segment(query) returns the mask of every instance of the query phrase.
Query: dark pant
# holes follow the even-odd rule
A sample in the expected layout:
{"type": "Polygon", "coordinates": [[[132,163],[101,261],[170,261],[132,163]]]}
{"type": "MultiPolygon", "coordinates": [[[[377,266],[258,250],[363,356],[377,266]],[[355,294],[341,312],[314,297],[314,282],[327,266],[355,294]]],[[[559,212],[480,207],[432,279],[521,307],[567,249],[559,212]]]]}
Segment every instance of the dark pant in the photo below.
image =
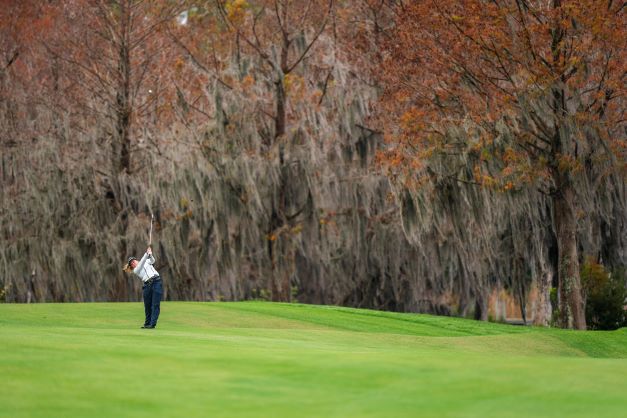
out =
{"type": "Polygon", "coordinates": [[[144,326],[156,327],[156,326],[160,311],[160,303],[163,293],[162,283],[161,278],[157,280],[153,280],[148,284],[144,284],[143,289],[143,297],[145,308],[145,321],[144,326]]]}

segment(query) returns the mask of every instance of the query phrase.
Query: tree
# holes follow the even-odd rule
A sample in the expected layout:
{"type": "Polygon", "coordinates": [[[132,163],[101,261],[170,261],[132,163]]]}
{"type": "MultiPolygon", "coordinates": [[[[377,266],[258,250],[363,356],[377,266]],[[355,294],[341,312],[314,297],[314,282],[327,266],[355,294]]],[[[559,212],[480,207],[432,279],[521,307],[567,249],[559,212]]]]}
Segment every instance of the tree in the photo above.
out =
{"type": "Polygon", "coordinates": [[[624,79],[627,68],[623,2],[592,0],[554,0],[547,2],[524,0],[455,0],[443,3],[432,0],[400,4],[395,36],[387,45],[387,58],[383,76],[387,87],[383,103],[391,140],[396,145],[389,155],[392,163],[405,168],[406,179],[415,184],[429,174],[421,169],[432,154],[458,151],[462,148],[478,156],[466,181],[505,191],[534,188],[550,197],[553,213],[552,226],[557,239],[560,323],[564,327],[586,328],[579,269],[577,223],[585,208],[586,190],[608,176],[625,175],[625,118],[624,79]],[[447,141],[447,130],[452,127],[463,128],[468,139],[464,144],[447,141]]]}
{"type": "Polygon", "coordinates": [[[77,85],[76,105],[82,109],[84,118],[107,126],[104,141],[110,146],[111,164],[110,175],[113,179],[122,173],[132,174],[133,170],[131,155],[137,139],[138,127],[154,109],[153,105],[159,98],[163,88],[161,67],[167,58],[167,38],[160,35],[165,24],[174,18],[181,8],[181,1],[166,1],[152,2],[132,0],[82,0],[79,6],[69,10],[63,4],[59,5],[64,14],[58,23],[66,30],[65,36],[57,36],[55,40],[47,42],[49,52],[56,58],[64,62],[68,70],[65,75],[77,85]]]}
{"type": "MultiPolygon", "coordinates": [[[[137,197],[143,195],[130,179],[138,173],[147,173],[150,152],[143,154],[143,158],[134,158],[137,152],[160,147],[149,130],[158,120],[158,106],[166,86],[163,80],[170,73],[161,71],[162,64],[168,59],[168,38],[161,35],[164,25],[177,15],[181,1],[104,0],[80,0],[70,7],[67,2],[59,2],[50,7],[55,9],[55,30],[42,41],[50,58],[59,64],[58,75],[69,87],[64,91],[69,107],[63,116],[77,121],[73,126],[74,137],[93,139],[87,147],[82,140],[83,155],[78,158],[94,164],[96,191],[95,201],[111,209],[115,220],[106,224],[120,238],[115,247],[119,254],[127,254],[129,250],[128,232],[130,221],[136,211],[149,212],[145,202],[138,203],[137,197]]],[[[117,297],[130,298],[132,293],[129,283],[119,271],[111,292],[117,297]]],[[[145,182],[147,175],[140,178],[145,182]]]]}
{"type": "Polygon", "coordinates": [[[264,0],[249,4],[245,0],[217,1],[218,9],[236,39],[236,56],[239,57],[242,52],[255,56],[259,64],[251,77],[258,77],[272,84],[274,93],[270,102],[271,108],[263,109],[263,114],[271,119],[274,128],[265,134],[265,145],[268,149],[276,147],[278,151],[280,178],[276,198],[273,198],[267,233],[267,248],[273,275],[272,286],[272,299],[287,301],[291,299],[290,270],[282,272],[283,277],[277,278],[275,268],[278,258],[294,259],[294,249],[288,244],[278,245],[277,240],[282,232],[292,230],[295,219],[303,212],[303,207],[291,214],[287,209],[290,203],[288,195],[290,167],[285,158],[285,146],[287,129],[290,123],[289,116],[288,89],[299,90],[298,84],[304,84],[303,78],[296,75],[298,69],[312,52],[314,47],[327,26],[333,7],[333,0],[264,0]]]}

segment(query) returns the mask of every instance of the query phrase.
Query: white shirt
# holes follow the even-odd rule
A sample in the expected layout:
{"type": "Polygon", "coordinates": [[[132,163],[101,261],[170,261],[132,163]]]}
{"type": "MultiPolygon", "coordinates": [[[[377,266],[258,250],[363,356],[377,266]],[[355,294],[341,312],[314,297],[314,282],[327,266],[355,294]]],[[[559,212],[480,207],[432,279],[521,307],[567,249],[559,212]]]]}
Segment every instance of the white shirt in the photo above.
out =
{"type": "Polygon", "coordinates": [[[159,274],[153,266],[155,260],[153,256],[146,253],[139,262],[133,271],[133,273],[140,277],[144,283],[151,278],[159,274]]]}

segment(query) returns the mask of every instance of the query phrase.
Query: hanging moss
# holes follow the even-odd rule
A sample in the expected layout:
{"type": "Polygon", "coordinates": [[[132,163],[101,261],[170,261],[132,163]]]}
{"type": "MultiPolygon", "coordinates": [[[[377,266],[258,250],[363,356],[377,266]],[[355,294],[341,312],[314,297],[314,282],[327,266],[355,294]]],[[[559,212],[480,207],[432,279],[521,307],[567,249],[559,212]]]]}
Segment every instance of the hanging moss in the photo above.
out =
{"type": "MultiPolygon", "coordinates": [[[[550,202],[534,189],[508,194],[459,181],[473,177],[470,168],[479,156],[469,151],[428,161],[433,176],[425,187],[415,191],[393,183],[373,164],[375,152],[382,148],[382,137],[363,127],[376,92],[347,75],[351,68],[340,62],[333,69],[334,88],[327,90],[323,107],[315,112],[310,104],[294,103],[287,138],[276,144],[266,140],[271,135],[255,103],[235,91],[222,90],[216,82],[206,94],[213,99],[215,119],[203,125],[161,133],[161,157],[143,149],[142,159],[147,165],[131,176],[107,171],[109,156],[99,147],[78,144],[96,144],[107,126],[96,126],[69,145],[82,150],[79,159],[67,157],[51,137],[39,142],[36,147],[15,147],[2,155],[3,190],[0,247],[0,283],[7,301],[25,301],[30,291],[35,301],[76,301],[139,300],[140,281],[121,272],[127,255],[140,255],[146,249],[151,213],[155,216],[153,244],[158,270],[163,274],[167,299],[204,300],[230,300],[254,298],[277,298],[312,303],[340,304],[381,309],[484,316],[488,293],[501,286],[524,298],[531,282],[550,277],[552,239],[550,202]]],[[[619,177],[590,175],[580,189],[584,210],[579,236],[583,252],[603,255],[605,266],[625,265],[625,186],[619,177]]],[[[473,140],[470,130],[458,129],[450,131],[448,141],[463,143],[473,140]]],[[[504,127],[495,147],[505,148],[513,137],[504,127]]],[[[257,74],[259,89],[272,89],[273,83],[257,74]]]]}

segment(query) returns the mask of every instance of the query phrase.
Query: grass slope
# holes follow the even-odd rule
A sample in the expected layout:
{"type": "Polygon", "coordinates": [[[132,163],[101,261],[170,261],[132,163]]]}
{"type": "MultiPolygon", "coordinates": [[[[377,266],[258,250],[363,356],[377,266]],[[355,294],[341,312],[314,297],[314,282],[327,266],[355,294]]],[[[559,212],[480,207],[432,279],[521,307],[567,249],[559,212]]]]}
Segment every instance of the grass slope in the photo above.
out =
{"type": "Polygon", "coordinates": [[[238,303],[164,303],[157,330],[140,330],[143,307],[137,303],[0,305],[0,417],[281,417],[403,417],[627,417],[627,330],[604,332],[581,332],[514,327],[453,318],[379,312],[344,308],[250,302],[238,303]]]}

